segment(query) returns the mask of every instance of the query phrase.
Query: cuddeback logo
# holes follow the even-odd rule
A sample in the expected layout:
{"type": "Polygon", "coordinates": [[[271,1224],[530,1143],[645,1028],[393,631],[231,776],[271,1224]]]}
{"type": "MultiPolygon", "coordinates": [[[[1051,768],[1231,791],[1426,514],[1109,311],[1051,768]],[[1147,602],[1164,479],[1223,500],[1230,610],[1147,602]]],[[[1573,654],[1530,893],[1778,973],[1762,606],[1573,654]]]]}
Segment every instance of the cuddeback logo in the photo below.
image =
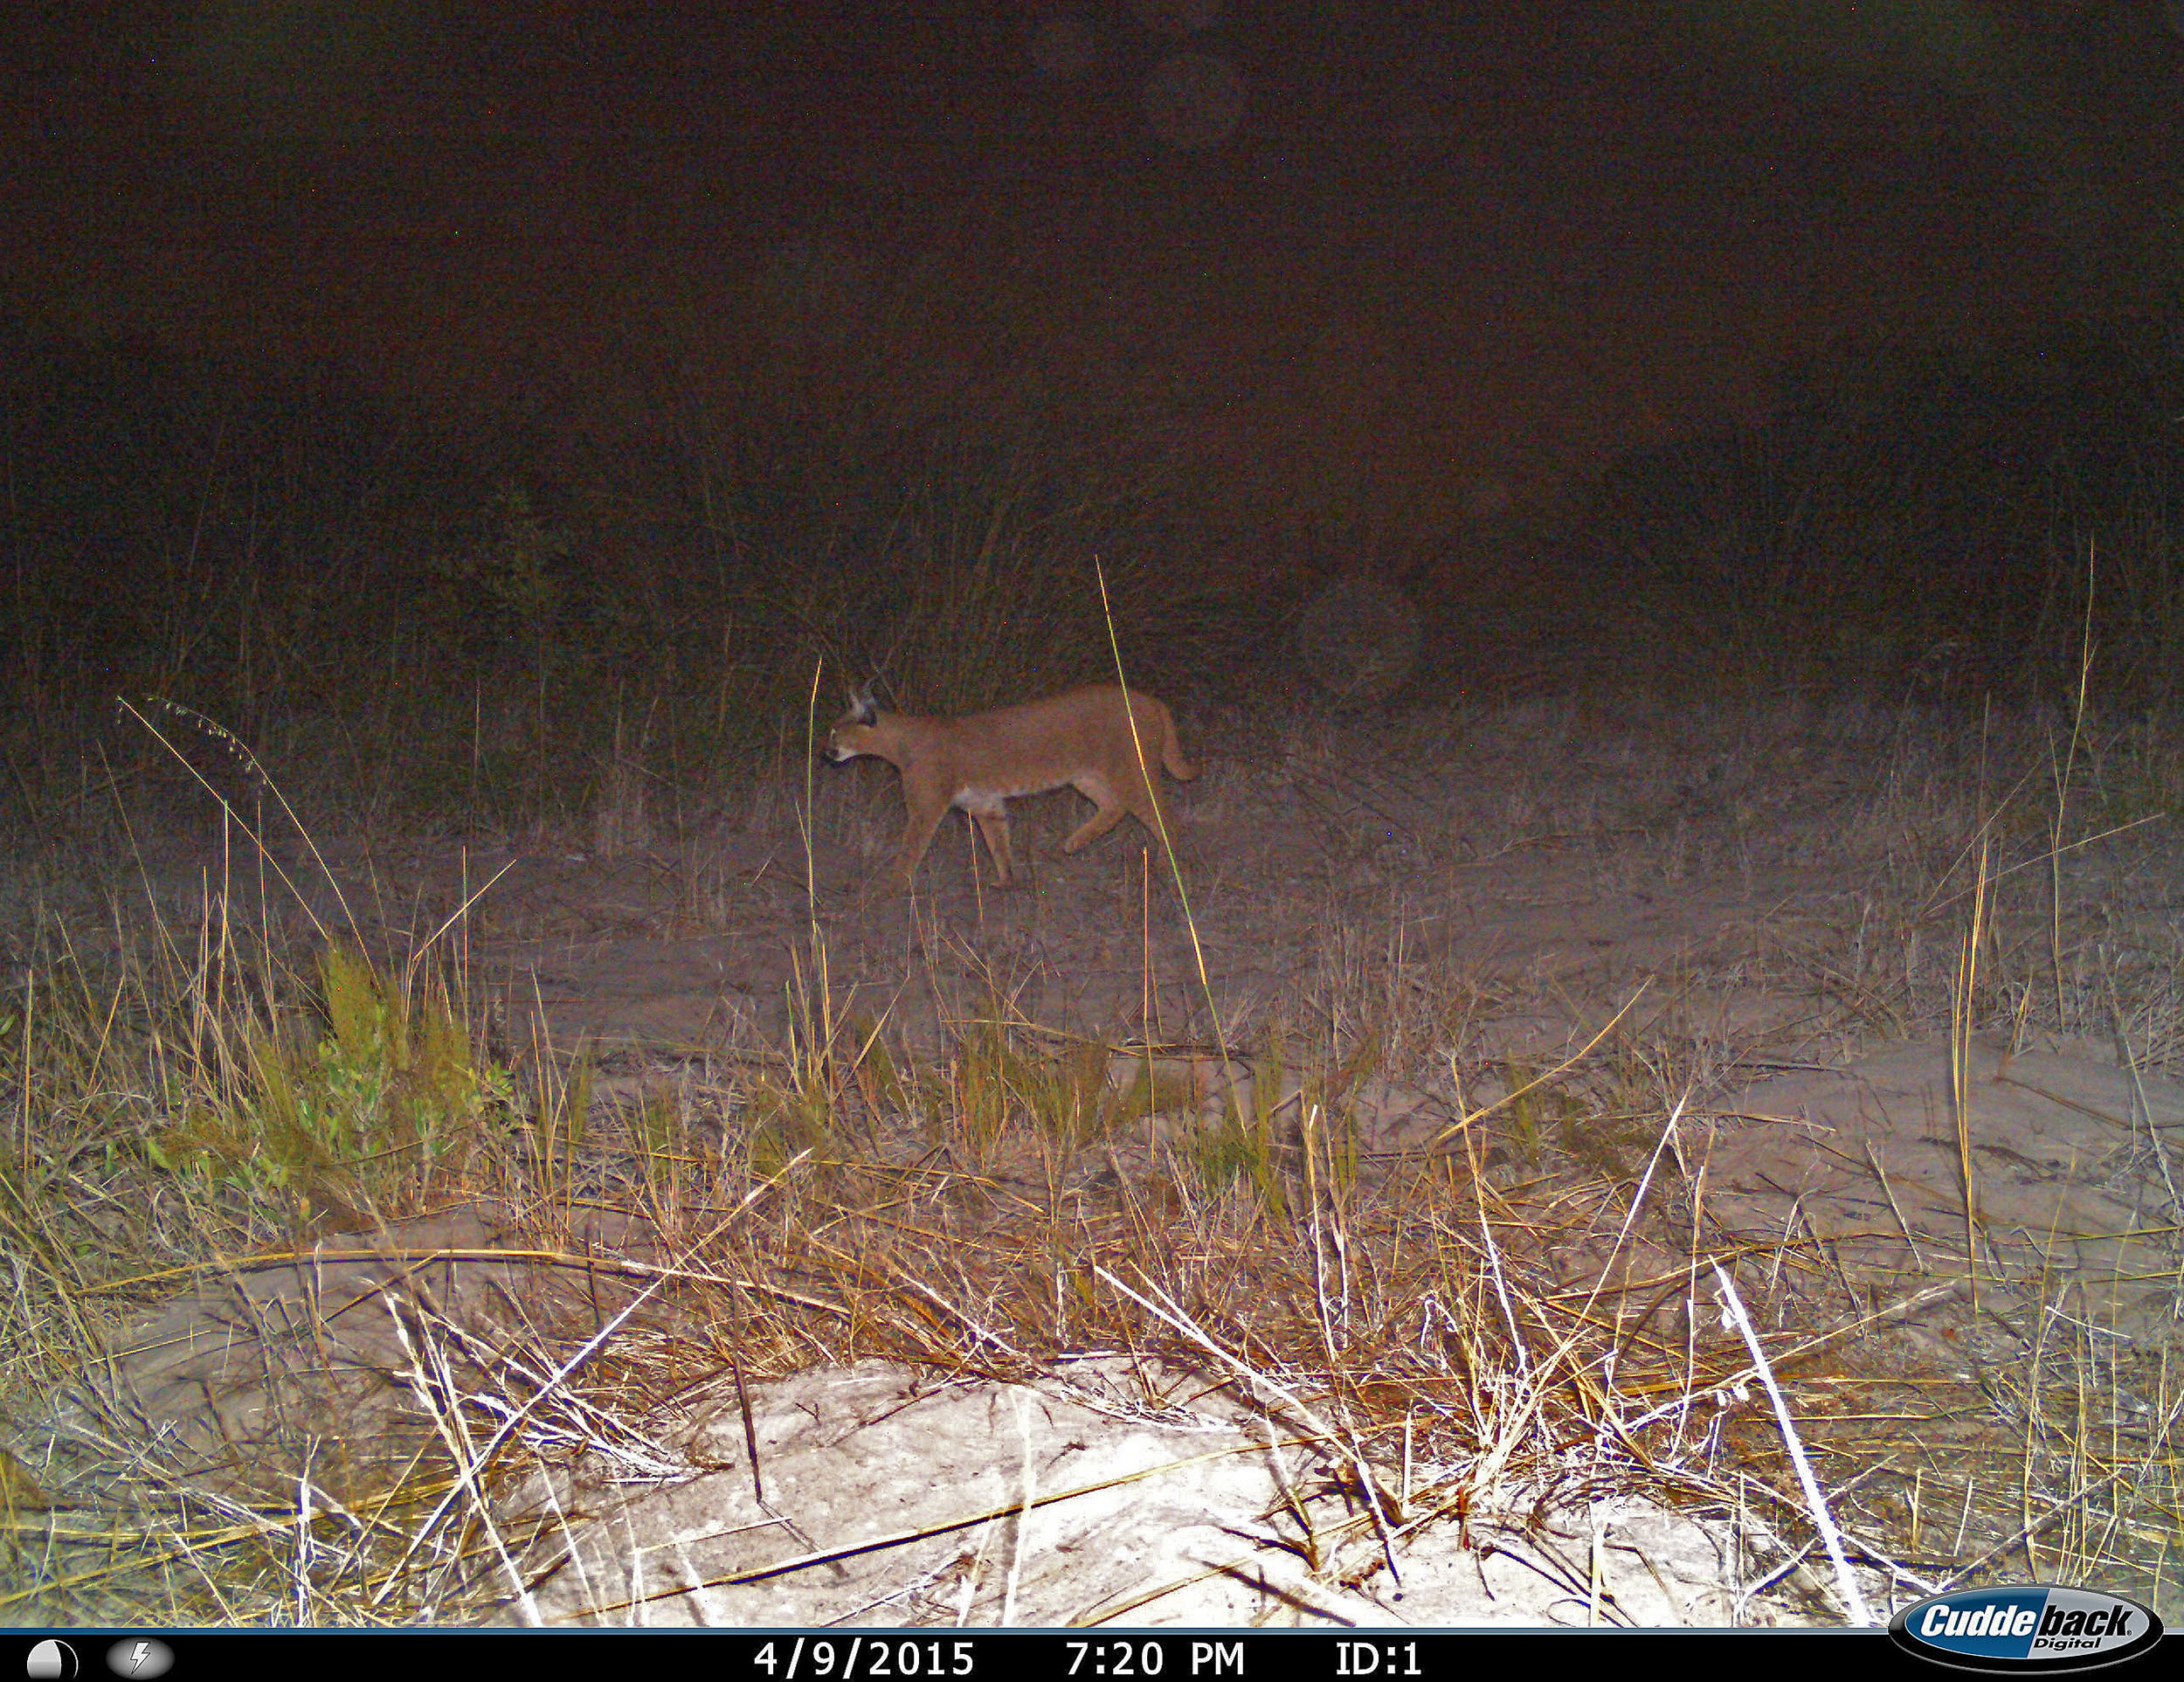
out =
{"type": "Polygon", "coordinates": [[[2163,1625],[2151,1610],[2132,1601],[2098,1590],[2038,1584],[1964,1590],[1920,1602],[1896,1615],[1888,1630],[1897,1644],[1931,1662],[1961,1669],[1996,1672],[2061,1672],[2113,1665],[2136,1657],[2160,1642],[2163,1625]]]}

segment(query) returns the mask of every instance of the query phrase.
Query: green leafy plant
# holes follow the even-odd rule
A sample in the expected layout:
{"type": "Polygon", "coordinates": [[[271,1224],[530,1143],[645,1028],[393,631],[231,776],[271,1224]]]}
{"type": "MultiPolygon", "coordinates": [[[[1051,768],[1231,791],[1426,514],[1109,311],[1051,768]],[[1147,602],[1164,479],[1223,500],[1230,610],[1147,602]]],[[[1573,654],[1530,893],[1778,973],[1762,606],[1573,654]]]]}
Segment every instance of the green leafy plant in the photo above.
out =
{"type": "Polygon", "coordinates": [[[248,1030],[236,1082],[192,1094],[177,1122],[153,1137],[152,1159],[170,1172],[234,1186],[255,1198],[287,1196],[372,1205],[426,1191],[435,1179],[460,1177],[480,1128],[514,1116],[508,1071],[479,1058],[468,1031],[436,985],[404,987],[354,952],[336,945],[321,954],[322,1033],[304,1043],[262,1024],[248,1030]]]}

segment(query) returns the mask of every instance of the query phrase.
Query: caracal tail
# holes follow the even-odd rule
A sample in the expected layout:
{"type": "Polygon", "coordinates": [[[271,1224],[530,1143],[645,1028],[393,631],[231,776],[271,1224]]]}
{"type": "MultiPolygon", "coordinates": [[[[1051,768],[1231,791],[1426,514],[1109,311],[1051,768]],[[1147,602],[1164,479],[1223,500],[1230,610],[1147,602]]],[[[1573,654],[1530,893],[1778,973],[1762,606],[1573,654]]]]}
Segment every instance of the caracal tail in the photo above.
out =
{"type": "Polygon", "coordinates": [[[837,764],[864,754],[887,760],[899,770],[908,819],[893,869],[897,883],[907,888],[947,811],[959,808],[974,819],[1004,884],[1014,876],[1006,801],[1069,786],[1093,801],[1096,811],[1068,837],[1064,849],[1072,855],[1131,814],[1158,835],[1171,834],[1160,779],[1161,768],[1181,781],[1194,778],[1198,771],[1183,758],[1170,708],[1149,695],[1100,684],[996,710],[957,716],[923,716],[881,710],[868,691],[853,692],[848,709],[830,730],[822,752],[837,764]]]}

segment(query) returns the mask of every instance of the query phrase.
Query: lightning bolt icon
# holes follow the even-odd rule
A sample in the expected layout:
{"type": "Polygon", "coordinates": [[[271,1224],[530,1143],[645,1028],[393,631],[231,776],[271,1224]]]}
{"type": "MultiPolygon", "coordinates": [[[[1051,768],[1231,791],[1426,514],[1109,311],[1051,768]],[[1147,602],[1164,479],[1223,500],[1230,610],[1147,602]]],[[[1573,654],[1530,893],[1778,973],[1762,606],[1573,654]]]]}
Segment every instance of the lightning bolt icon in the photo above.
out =
{"type": "Polygon", "coordinates": [[[149,1643],[140,1641],[136,1644],[129,1660],[129,1668],[132,1673],[142,1665],[149,1650],[149,1643]]]}

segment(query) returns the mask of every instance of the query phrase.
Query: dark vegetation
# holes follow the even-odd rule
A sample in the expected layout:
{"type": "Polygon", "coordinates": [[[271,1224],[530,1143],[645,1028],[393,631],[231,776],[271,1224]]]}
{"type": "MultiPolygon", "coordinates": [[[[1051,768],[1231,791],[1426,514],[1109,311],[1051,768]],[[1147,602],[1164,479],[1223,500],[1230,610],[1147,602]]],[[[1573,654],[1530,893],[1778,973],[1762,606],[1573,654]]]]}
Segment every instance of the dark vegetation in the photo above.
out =
{"type": "Polygon", "coordinates": [[[643,425],[587,425],[598,405],[455,414],[370,391],[336,365],[272,370],[191,362],[143,345],[78,343],[15,322],[0,332],[5,505],[0,535],[0,690],[9,802],[35,822],[117,696],[182,702],[284,759],[297,743],[377,820],[522,827],[580,810],[608,756],[632,751],[669,781],[786,743],[825,659],[819,706],[832,710],[844,680],[878,673],[906,705],[942,711],[1052,689],[1112,666],[1095,559],[1125,665],[1150,683],[1234,690],[1280,685],[1284,620],[1325,577],[1363,567],[1393,578],[1420,609],[1430,686],[1561,688],[1591,681],[1608,655],[1620,682],[1726,682],[1765,688],[1935,677],[2014,697],[2049,692],[2074,675],[2089,622],[2109,704],[2167,702],[2184,678],[2184,594],[2169,525],[2183,477],[2184,355],[2159,323],[2063,324],[1971,343],[1895,336],[1842,348],[1788,372],[1766,424],[1671,444],[1615,464],[1573,515],[1406,532],[1365,517],[1240,533],[1175,434],[1134,414],[968,389],[893,405],[760,377],[665,389],[643,425]]]}

